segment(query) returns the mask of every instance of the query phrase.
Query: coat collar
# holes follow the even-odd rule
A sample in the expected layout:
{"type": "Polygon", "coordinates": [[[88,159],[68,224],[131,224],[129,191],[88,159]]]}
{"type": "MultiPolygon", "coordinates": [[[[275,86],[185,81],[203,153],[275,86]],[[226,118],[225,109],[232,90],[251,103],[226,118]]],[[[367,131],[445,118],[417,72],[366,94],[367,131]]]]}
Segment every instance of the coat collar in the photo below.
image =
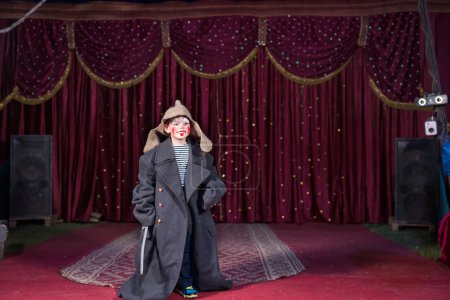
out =
{"type": "Polygon", "coordinates": [[[155,158],[155,164],[159,164],[168,160],[174,160],[175,156],[170,138],[167,138],[161,143],[160,144],[156,151],[155,158]]]}
{"type": "Polygon", "coordinates": [[[177,204],[181,205],[180,209],[185,210],[186,206],[183,204],[186,202],[183,189],[181,183],[179,175],[178,168],[175,156],[172,145],[170,139],[167,139],[159,145],[156,149],[155,158],[155,168],[158,173],[162,178],[167,187],[171,190],[179,201],[177,201],[177,204]]]}
{"type": "Polygon", "coordinates": [[[203,182],[208,178],[211,172],[208,168],[206,162],[205,153],[202,152],[200,147],[198,144],[194,144],[191,148],[190,155],[190,159],[187,167],[185,181],[185,190],[186,198],[189,202],[189,200],[195,191],[200,185],[203,182]]]}
{"type": "Polygon", "coordinates": [[[166,184],[175,194],[180,199],[185,199],[189,200],[195,191],[200,185],[204,181],[208,178],[211,172],[207,167],[206,160],[204,156],[205,155],[201,150],[199,144],[192,144],[185,178],[185,192],[184,194],[179,176],[178,167],[170,138],[168,138],[158,146],[155,156],[155,167],[164,180],[166,184]]]}

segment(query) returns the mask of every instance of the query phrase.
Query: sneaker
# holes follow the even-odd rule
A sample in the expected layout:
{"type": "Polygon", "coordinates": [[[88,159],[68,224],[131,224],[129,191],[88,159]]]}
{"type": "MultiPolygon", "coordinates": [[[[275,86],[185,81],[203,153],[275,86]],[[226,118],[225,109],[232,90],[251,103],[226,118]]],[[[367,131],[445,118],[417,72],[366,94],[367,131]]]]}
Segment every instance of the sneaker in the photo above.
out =
{"type": "Polygon", "coordinates": [[[188,287],[181,289],[182,288],[177,288],[176,287],[175,292],[179,294],[184,298],[194,298],[198,297],[198,293],[196,289],[192,286],[188,286],[188,287]]]}

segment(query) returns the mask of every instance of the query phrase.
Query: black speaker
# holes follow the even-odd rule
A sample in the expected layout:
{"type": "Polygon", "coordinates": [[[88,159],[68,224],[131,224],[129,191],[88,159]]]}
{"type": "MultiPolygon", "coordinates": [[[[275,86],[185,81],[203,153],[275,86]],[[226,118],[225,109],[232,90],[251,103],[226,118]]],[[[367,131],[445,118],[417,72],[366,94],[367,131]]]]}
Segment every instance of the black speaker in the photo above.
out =
{"type": "Polygon", "coordinates": [[[395,195],[395,214],[394,219],[397,224],[416,225],[435,225],[438,217],[439,191],[439,143],[437,139],[420,138],[414,139],[396,139],[396,146],[395,195]]]}
{"type": "Polygon", "coordinates": [[[10,151],[11,155],[10,164],[10,170],[11,174],[10,179],[10,220],[40,219],[49,220],[52,213],[52,137],[48,135],[14,135],[11,140],[10,151]]]}

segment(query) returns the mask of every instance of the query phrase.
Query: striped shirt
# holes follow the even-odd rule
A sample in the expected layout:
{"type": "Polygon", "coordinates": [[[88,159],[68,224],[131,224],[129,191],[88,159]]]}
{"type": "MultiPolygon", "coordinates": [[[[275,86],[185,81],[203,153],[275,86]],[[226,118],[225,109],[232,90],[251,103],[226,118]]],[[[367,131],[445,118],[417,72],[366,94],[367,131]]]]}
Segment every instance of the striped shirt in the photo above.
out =
{"type": "Polygon", "coordinates": [[[177,164],[179,172],[181,183],[184,188],[185,175],[189,158],[189,153],[190,149],[189,144],[184,144],[186,145],[173,145],[173,147],[177,164]]]}

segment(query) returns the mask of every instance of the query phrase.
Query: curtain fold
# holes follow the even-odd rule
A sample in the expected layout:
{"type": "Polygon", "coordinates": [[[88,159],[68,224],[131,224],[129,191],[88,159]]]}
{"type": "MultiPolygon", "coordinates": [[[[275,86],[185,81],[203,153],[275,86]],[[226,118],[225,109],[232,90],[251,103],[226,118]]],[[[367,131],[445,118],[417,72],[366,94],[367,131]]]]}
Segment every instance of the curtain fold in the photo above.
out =
{"type": "Polygon", "coordinates": [[[122,21],[94,21],[76,22],[74,27],[75,41],[77,57],[86,72],[92,78],[103,85],[113,88],[122,88],[137,84],[150,74],[162,58],[162,42],[160,25],[160,21],[146,20],[124,20],[122,21]]]}
{"type": "MultiPolygon", "coordinates": [[[[16,56],[17,34],[16,30],[13,30],[5,34],[0,34],[0,80],[1,84],[0,95],[0,110],[7,105],[10,101],[14,99],[18,89],[15,85],[16,62],[17,62],[16,56]]],[[[10,25],[10,21],[2,19],[0,22],[0,27],[4,28],[10,25]]]]}
{"type": "Polygon", "coordinates": [[[253,17],[241,16],[234,16],[232,17],[216,17],[197,19],[179,19],[170,21],[170,36],[172,43],[172,49],[177,59],[190,69],[197,75],[208,74],[213,74],[215,78],[227,76],[241,68],[245,64],[254,56],[257,45],[258,31],[258,19],[253,17]]]}
{"type": "Polygon", "coordinates": [[[420,23],[419,13],[407,13],[391,14],[375,16],[371,16],[369,22],[369,29],[366,50],[368,55],[366,62],[369,74],[378,88],[384,95],[390,99],[405,102],[411,102],[420,95],[421,84],[420,86],[421,69],[419,65],[421,58],[419,33],[420,35],[420,23]]]}
{"type": "Polygon", "coordinates": [[[71,55],[67,47],[66,25],[64,21],[54,20],[42,20],[28,19],[18,27],[17,68],[15,78],[18,91],[15,97],[18,101],[29,104],[38,104],[48,100],[59,90],[67,77],[70,70],[71,60],[71,55]]]}
{"type": "MultiPolygon", "coordinates": [[[[415,31],[417,20],[415,14],[404,14],[397,17],[381,16],[372,20],[366,47],[356,47],[359,29],[344,36],[348,42],[338,44],[346,49],[340,57],[324,45],[325,53],[336,59],[334,64],[324,63],[307,76],[319,80],[323,74],[334,74],[326,81],[310,85],[289,80],[270,59],[271,48],[258,46],[258,18],[229,18],[226,28],[234,28],[236,22],[245,22],[244,30],[254,36],[236,52],[234,39],[242,40],[245,35],[228,36],[229,57],[222,56],[200,70],[199,63],[214,59],[222,46],[207,48],[201,55],[189,57],[190,52],[212,37],[217,44],[222,41],[213,35],[226,29],[208,19],[193,25],[185,19],[177,25],[171,24],[172,48],[154,47],[154,57],[145,56],[145,49],[139,53],[149,60],[141,64],[135,56],[125,63],[120,57],[125,51],[125,45],[112,43],[110,52],[103,46],[100,53],[115,53],[115,60],[103,59],[98,66],[92,51],[91,69],[108,80],[129,79],[138,67],[142,73],[158,56],[160,60],[142,81],[126,88],[112,89],[93,79],[84,71],[82,61],[74,60],[67,64],[68,51],[58,70],[71,70],[59,93],[53,95],[52,100],[32,107],[13,101],[0,111],[0,162],[9,158],[9,140],[11,134],[53,134],[54,213],[67,221],[88,221],[91,211],[98,211],[109,221],[133,221],[131,202],[132,190],[136,183],[138,163],[148,132],[159,124],[162,113],[180,98],[214,143],[213,152],[218,171],[229,188],[223,200],[212,212],[218,222],[285,222],[300,223],[313,220],[337,223],[385,222],[393,212],[395,137],[423,137],[422,125],[429,112],[397,110],[385,105],[371,89],[369,82],[372,77],[377,87],[387,97],[401,101],[411,101],[423,73],[422,57],[412,51],[421,45],[415,31]],[[217,74],[253,55],[248,61],[226,77],[209,78],[197,76],[178,62],[172,51],[177,54],[188,51],[181,59],[205,74],[217,74]],[[378,58],[378,54],[395,64],[404,61],[415,65],[395,70],[378,58]],[[407,47],[405,52],[389,44],[394,40],[407,47]],[[187,31],[200,30],[199,42],[187,31]],[[391,23],[385,28],[372,27],[387,20],[391,23]],[[180,45],[181,36],[192,45],[180,45]],[[404,80],[404,85],[394,80],[398,76],[404,80]],[[380,30],[396,30],[396,35],[380,30]],[[117,78],[108,77],[115,69],[117,78]],[[378,46],[387,44],[386,52],[378,46]],[[419,71],[419,80],[415,76],[416,67],[419,71]],[[327,73],[330,66],[334,73],[327,73]]],[[[302,47],[293,50],[290,43],[284,49],[304,55],[321,54],[302,47]]],[[[286,69],[292,58],[288,59],[276,61],[286,69]]],[[[61,28],[50,27],[66,37],[64,22],[61,28]]],[[[5,59],[2,72],[14,69],[5,59]]],[[[155,36],[160,32],[160,24],[152,24],[155,36]]],[[[2,83],[2,95],[10,93],[2,83]]],[[[100,40],[97,34],[88,43],[100,40]]],[[[46,79],[41,90],[52,81],[46,79]]],[[[303,72],[300,67],[288,72],[303,72]]],[[[154,43],[162,43],[160,37],[154,43]]]]}
{"type": "Polygon", "coordinates": [[[268,18],[267,48],[274,60],[283,67],[285,71],[298,77],[317,79],[323,77],[327,77],[346,64],[358,47],[359,28],[360,22],[358,17],[293,17],[276,17],[268,18]]]}
{"type": "MultiPolygon", "coordinates": [[[[164,54],[163,46],[171,49],[171,54],[181,66],[196,76],[212,79],[219,79],[235,73],[255,58],[258,47],[265,47],[269,59],[284,76],[293,81],[303,84],[320,84],[335,76],[345,68],[358,48],[361,31],[361,21],[359,17],[319,17],[291,16],[264,18],[259,19],[245,16],[232,16],[192,19],[179,19],[168,21],[140,20],[89,21],[67,22],[56,20],[28,20],[19,27],[17,53],[17,63],[15,79],[19,90],[1,103],[2,109],[12,97],[26,104],[38,104],[51,98],[61,87],[69,74],[73,53],[70,49],[75,49],[76,57],[87,74],[99,84],[112,88],[124,88],[138,84],[148,76],[161,61],[164,54]],[[45,38],[36,39],[38,35],[45,38]]],[[[371,77],[373,90],[388,104],[412,102],[420,93],[421,67],[417,64],[420,60],[419,17],[417,13],[410,12],[375,16],[370,17],[364,49],[369,54],[366,61],[371,77]]],[[[412,104],[400,104],[397,108],[413,109],[412,104]]]]}
{"type": "Polygon", "coordinates": [[[94,200],[97,177],[98,159],[99,161],[97,124],[98,105],[99,101],[97,84],[91,80],[86,75],[79,64],[74,63],[73,70],[62,89],[51,102],[51,112],[44,117],[52,121],[52,127],[45,131],[53,136],[53,174],[54,186],[53,195],[54,211],[56,215],[67,221],[80,221],[85,222],[89,221],[90,215],[94,208],[94,200]]]}

